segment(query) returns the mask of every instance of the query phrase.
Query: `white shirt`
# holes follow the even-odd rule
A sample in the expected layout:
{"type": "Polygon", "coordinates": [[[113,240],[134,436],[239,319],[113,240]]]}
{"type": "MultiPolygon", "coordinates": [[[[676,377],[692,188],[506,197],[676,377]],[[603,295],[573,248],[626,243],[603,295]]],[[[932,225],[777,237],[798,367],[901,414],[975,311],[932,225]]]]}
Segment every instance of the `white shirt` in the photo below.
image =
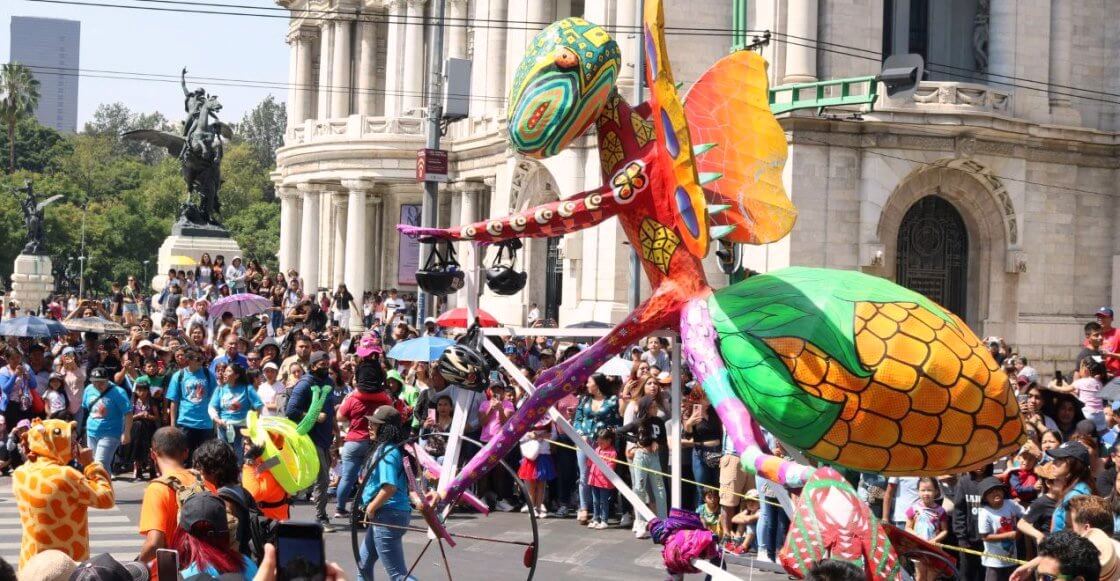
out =
{"type": "Polygon", "coordinates": [[[528,313],[527,318],[527,322],[530,326],[535,322],[540,319],[540,312],[539,308],[532,308],[528,313]]]}

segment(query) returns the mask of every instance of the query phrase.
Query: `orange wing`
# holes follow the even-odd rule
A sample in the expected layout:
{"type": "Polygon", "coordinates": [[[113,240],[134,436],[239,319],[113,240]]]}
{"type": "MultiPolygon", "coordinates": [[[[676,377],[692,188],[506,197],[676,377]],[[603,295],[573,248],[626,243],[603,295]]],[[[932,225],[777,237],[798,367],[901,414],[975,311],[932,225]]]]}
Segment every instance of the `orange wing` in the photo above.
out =
{"type": "Polygon", "coordinates": [[[780,240],[791,230],[798,212],[785,193],[782,181],[783,167],[787,158],[787,145],[784,132],[769,109],[766,61],[759,55],[750,51],[738,51],[722,58],[697,81],[687,95],[684,109],[692,139],[697,151],[696,166],[701,175],[721,175],[719,179],[705,185],[713,229],[735,228],[722,239],[737,243],[762,244],[780,240]]]}

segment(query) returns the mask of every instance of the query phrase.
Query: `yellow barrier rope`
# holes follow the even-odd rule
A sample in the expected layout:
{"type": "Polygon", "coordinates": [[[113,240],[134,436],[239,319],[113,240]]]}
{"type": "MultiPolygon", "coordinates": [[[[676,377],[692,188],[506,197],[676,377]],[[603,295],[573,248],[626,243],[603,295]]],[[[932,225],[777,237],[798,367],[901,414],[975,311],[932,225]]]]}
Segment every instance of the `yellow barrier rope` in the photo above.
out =
{"type": "MultiPolygon", "coordinates": [[[[756,497],[750,497],[745,494],[681,477],[681,481],[701,488],[715,490],[721,493],[725,492],[744,499],[755,501],[784,509],[780,503],[766,500],[760,495],[756,497]]],[[[988,557],[1021,565],[1028,562],[1009,557],[941,543],[929,543],[940,548],[983,557],[988,557]]],[[[616,458],[615,463],[627,466],[642,471],[668,478],[672,478],[671,474],[645,467],[639,466],[616,458]]],[[[576,446],[549,439],[545,439],[549,444],[576,451],[580,450],[576,446]]]]}

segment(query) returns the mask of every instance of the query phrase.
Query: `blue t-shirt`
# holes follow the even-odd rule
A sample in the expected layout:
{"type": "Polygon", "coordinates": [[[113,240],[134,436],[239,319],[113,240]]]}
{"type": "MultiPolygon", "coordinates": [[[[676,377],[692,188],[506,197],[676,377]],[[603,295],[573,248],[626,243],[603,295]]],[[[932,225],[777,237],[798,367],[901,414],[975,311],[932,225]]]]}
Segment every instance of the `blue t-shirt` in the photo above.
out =
{"type": "Polygon", "coordinates": [[[124,427],[124,416],[132,412],[131,402],[124,389],[114,384],[110,383],[108,390],[102,398],[99,390],[92,385],[88,385],[83,392],[82,407],[87,413],[86,433],[88,438],[121,438],[124,427]]]}
{"type": "Polygon", "coordinates": [[[1091,495],[1092,492],[1089,486],[1083,482],[1078,482],[1071,490],[1064,495],[1060,503],[1053,513],[1052,522],[1052,528],[1051,533],[1067,529],[1067,512],[1070,500],[1076,496],[1091,495]]]}
{"type": "MultiPolygon", "coordinates": [[[[183,579],[189,579],[193,576],[196,576],[204,573],[214,578],[220,577],[218,571],[212,566],[208,566],[201,571],[196,564],[192,563],[186,568],[181,570],[180,573],[183,579]]],[[[249,558],[243,555],[243,570],[242,575],[243,579],[248,581],[254,579],[258,571],[258,566],[249,558]]]]}
{"type": "Polygon", "coordinates": [[[215,390],[208,406],[213,410],[217,410],[218,417],[222,420],[240,422],[245,420],[250,410],[260,410],[263,406],[262,401],[254,388],[248,385],[232,386],[225,384],[215,390]]]}
{"type": "MultiPolygon", "coordinates": [[[[214,359],[209,367],[211,373],[216,374],[217,367],[220,365],[226,365],[230,363],[230,357],[227,355],[222,355],[214,359]]],[[[248,368],[248,360],[244,355],[238,354],[233,359],[233,363],[234,363],[243,368],[248,368]]]]}
{"type": "MultiPolygon", "coordinates": [[[[361,497],[363,505],[368,505],[385,483],[396,487],[396,491],[382,507],[408,512],[412,509],[408,496],[408,485],[403,465],[403,457],[399,447],[394,447],[381,457],[370,475],[361,497]]],[[[378,458],[380,454],[380,448],[373,453],[373,458],[378,458]]]]}
{"type": "Polygon", "coordinates": [[[212,429],[213,425],[208,409],[213,394],[217,387],[215,376],[203,367],[192,373],[187,367],[174,374],[171,380],[166,397],[169,402],[177,402],[178,410],[176,424],[182,427],[197,429],[212,429]]]}

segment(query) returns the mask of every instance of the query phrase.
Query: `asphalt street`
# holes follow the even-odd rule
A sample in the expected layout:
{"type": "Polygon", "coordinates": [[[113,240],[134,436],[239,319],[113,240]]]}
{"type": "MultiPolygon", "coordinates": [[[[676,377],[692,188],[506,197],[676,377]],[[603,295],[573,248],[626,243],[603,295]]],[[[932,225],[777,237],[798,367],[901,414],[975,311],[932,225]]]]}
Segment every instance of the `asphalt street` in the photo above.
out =
{"type": "MultiPolygon", "coordinates": [[[[406,557],[410,564],[416,562],[414,573],[419,579],[512,580],[528,578],[529,569],[524,566],[526,545],[532,538],[532,523],[525,513],[495,513],[488,516],[475,515],[451,516],[447,528],[455,537],[456,547],[442,547],[449,566],[445,568],[438,542],[430,544],[422,518],[415,516],[411,525],[417,531],[406,531],[404,536],[406,557]]],[[[533,579],[550,581],[556,579],[585,580],[644,581],[664,578],[660,548],[648,540],[636,540],[631,531],[621,529],[591,530],[577,525],[574,519],[538,519],[539,557],[533,579]]],[[[119,559],[134,559],[141,544],[137,527],[145,482],[114,481],[118,505],[110,510],[90,511],[91,554],[109,552],[119,559]]],[[[10,563],[17,563],[22,532],[17,508],[11,493],[11,478],[3,477],[0,483],[0,555],[10,563]]],[[[327,558],[338,563],[353,577],[355,569],[351,530],[343,523],[335,523],[339,531],[325,535],[327,558]]],[[[784,574],[770,573],[732,564],[728,570],[744,579],[787,579],[784,574]]],[[[313,508],[303,501],[294,508],[294,520],[312,520],[313,508]]],[[[384,570],[376,566],[376,578],[385,579],[384,570]]],[[[703,575],[688,575],[687,579],[703,580],[703,575]]]]}

